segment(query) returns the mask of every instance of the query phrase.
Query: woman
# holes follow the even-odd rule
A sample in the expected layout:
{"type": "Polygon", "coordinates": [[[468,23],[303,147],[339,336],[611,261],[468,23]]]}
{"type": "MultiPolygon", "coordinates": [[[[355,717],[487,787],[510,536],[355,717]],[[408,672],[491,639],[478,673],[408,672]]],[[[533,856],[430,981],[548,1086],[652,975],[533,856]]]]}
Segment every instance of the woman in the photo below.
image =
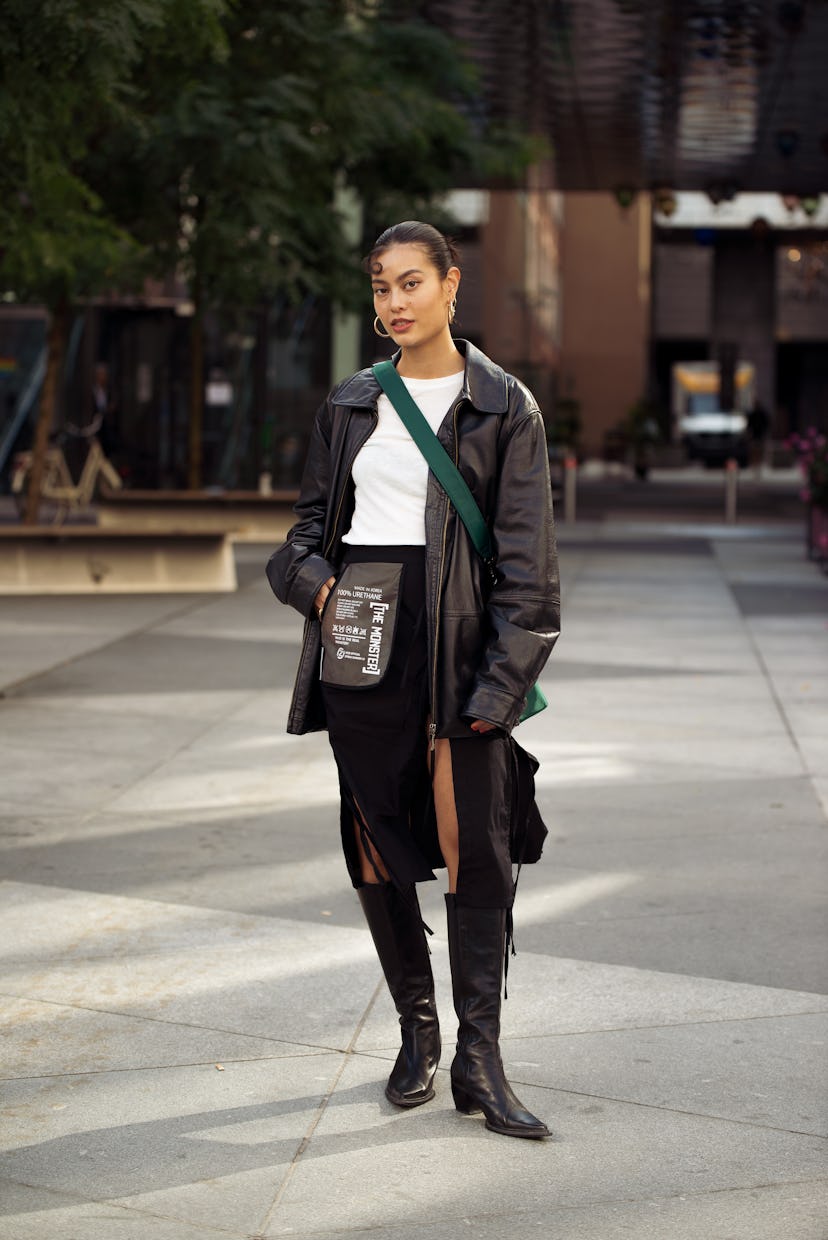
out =
{"type": "Polygon", "coordinates": [[[317,415],[296,511],[297,521],[266,569],[275,594],[306,617],[303,647],[287,729],[296,734],[327,727],[339,773],[344,854],[401,1021],[402,1045],[385,1092],[401,1108],[432,1099],[441,1046],[429,956],[414,883],[434,878],[433,866],[448,869],[447,915],[453,995],[460,1028],[450,1077],[455,1104],[461,1112],[483,1111],[489,1130],[532,1139],[549,1135],[545,1124],[522,1107],[505,1078],[499,1050],[500,990],[511,925],[512,859],[528,826],[545,833],[534,806],[533,763],[510,737],[559,632],[559,594],[545,431],[531,393],[473,346],[450,335],[461,276],[453,246],[431,225],[406,221],[383,232],[365,262],[373,287],[376,332],[395,340],[397,372],[468,483],[490,529],[496,551],[497,579],[492,581],[455,510],[369,368],[337,386],[317,415]],[[355,688],[341,682],[353,667],[354,618],[367,595],[376,599],[389,582],[395,616],[390,660],[372,688],[355,688]],[[327,637],[320,678],[323,618],[327,637]]]}

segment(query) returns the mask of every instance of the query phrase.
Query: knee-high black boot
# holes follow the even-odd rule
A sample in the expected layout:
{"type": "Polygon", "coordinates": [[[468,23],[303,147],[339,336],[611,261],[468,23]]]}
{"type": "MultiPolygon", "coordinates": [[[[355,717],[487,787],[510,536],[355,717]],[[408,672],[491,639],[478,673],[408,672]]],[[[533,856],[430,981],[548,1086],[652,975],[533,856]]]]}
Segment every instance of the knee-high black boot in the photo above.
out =
{"type": "Polygon", "coordinates": [[[434,1095],[433,1083],[440,1057],[441,1044],[431,965],[415,889],[412,885],[403,894],[391,883],[363,885],[356,890],[376,947],[385,978],[400,1018],[402,1046],[384,1092],[391,1102],[400,1107],[415,1107],[430,1100],[434,1095]]]}
{"type": "Polygon", "coordinates": [[[446,894],[448,933],[454,1004],[459,1022],[457,1049],[451,1068],[452,1092],[457,1109],[464,1113],[484,1112],[487,1129],[505,1135],[528,1138],[541,1138],[550,1135],[547,1126],[523,1107],[505,1077],[499,1047],[500,1019],[500,994],[505,948],[507,910],[470,908],[457,904],[454,894],[446,894]]]}

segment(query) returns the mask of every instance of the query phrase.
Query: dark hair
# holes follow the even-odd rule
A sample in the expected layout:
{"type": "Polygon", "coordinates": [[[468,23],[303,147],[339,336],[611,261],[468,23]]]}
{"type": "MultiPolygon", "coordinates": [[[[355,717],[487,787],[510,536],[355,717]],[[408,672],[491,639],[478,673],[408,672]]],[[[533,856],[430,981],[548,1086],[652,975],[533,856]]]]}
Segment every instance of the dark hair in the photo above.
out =
{"type": "Polygon", "coordinates": [[[441,279],[445,278],[450,267],[459,265],[459,254],[452,241],[431,225],[417,221],[405,221],[387,228],[377,239],[363,263],[364,270],[370,274],[379,274],[383,268],[378,258],[383,252],[395,245],[417,245],[424,249],[432,263],[437,269],[441,279]]]}

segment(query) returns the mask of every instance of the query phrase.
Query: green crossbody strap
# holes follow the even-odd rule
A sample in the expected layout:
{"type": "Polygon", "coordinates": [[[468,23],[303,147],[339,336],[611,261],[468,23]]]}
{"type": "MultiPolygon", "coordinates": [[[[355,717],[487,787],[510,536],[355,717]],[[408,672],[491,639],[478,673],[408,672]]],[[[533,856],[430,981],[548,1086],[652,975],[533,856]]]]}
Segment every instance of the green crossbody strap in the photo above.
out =
{"type": "MultiPolygon", "coordinates": [[[[376,379],[399,415],[403,423],[452,503],[466,528],[477,552],[489,573],[492,583],[496,584],[497,576],[492,543],[484,518],[465,481],[410,394],[391,361],[383,361],[371,367],[376,379]]],[[[534,684],[529,690],[525,707],[520,719],[524,721],[545,708],[549,703],[538,685],[534,684]]]]}
{"type": "Polygon", "coordinates": [[[493,583],[497,580],[493,549],[488,528],[479,508],[462,476],[408,391],[392,362],[384,361],[371,367],[377,380],[399,415],[403,423],[452,503],[466,528],[477,552],[486,566],[493,583]]]}

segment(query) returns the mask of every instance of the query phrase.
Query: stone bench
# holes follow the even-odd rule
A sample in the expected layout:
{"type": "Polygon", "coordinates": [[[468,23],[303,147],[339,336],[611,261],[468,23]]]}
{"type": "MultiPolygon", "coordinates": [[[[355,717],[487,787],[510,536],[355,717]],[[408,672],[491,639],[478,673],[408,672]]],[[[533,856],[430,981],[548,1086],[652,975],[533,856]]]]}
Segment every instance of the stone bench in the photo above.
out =
{"type": "Polygon", "coordinates": [[[171,532],[186,523],[186,528],[225,533],[235,542],[263,542],[275,546],[283,541],[294,520],[292,506],[298,496],[298,490],[283,490],[265,494],[254,491],[178,491],[127,490],[102,497],[95,508],[100,529],[117,530],[127,527],[136,530],[171,532]]]}
{"type": "Polygon", "coordinates": [[[95,526],[13,526],[0,526],[0,595],[233,592],[238,587],[232,543],[226,532],[182,528],[171,532],[149,532],[144,529],[105,530],[95,526]]]}

